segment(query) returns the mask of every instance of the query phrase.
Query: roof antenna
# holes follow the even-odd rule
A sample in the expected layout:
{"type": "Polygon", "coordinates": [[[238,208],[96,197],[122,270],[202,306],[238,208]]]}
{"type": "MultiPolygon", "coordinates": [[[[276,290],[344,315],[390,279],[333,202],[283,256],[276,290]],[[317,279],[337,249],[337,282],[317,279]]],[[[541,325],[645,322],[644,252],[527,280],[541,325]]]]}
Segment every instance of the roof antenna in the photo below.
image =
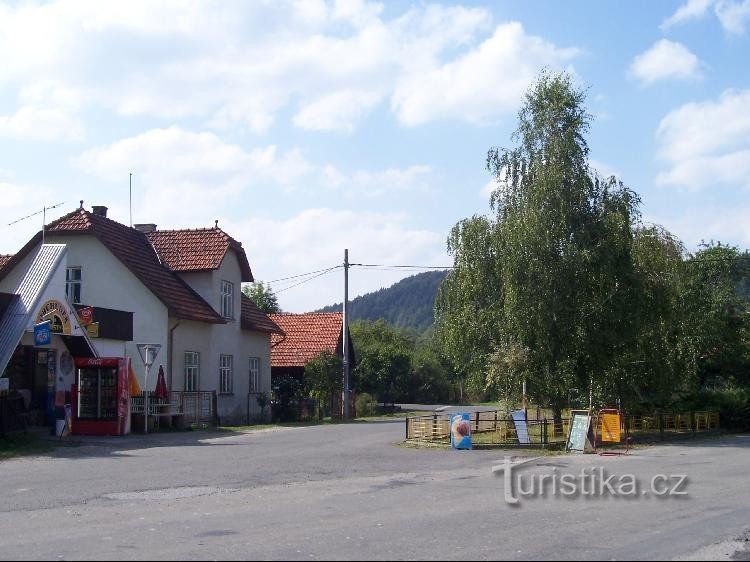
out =
{"type": "Polygon", "coordinates": [[[133,227],[132,210],[132,178],[133,174],[131,171],[129,174],[129,201],[130,221],[130,225],[131,229],[133,227]]]}
{"type": "MultiPolygon", "coordinates": [[[[59,207],[65,203],[63,202],[50,206],[43,206],[43,209],[41,210],[21,218],[7,224],[10,226],[39,214],[43,214],[42,235],[42,245],[45,241],[46,221],[46,210],[50,210],[59,207]]],[[[83,203],[81,200],[81,204],[83,203]]]]}

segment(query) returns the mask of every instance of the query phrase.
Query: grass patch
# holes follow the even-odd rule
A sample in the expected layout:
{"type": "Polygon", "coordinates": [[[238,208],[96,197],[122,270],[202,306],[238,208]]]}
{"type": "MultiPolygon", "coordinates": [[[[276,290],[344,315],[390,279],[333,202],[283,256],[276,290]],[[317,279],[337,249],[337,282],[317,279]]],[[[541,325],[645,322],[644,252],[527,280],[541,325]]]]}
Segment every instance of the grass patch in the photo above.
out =
{"type": "Polygon", "coordinates": [[[0,437],[0,461],[18,457],[45,454],[55,449],[55,443],[41,439],[37,436],[30,433],[22,432],[0,437]]]}

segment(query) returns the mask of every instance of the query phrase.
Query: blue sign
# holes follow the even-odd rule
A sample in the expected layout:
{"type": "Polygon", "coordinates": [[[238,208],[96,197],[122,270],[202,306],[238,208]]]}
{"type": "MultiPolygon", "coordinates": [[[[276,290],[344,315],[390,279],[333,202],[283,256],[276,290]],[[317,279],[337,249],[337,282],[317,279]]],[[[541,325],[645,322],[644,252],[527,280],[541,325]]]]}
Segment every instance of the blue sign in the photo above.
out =
{"type": "Polygon", "coordinates": [[[451,415],[451,425],[450,432],[451,444],[454,449],[472,449],[470,414],[466,413],[451,415]]]}
{"type": "Polygon", "coordinates": [[[528,431],[528,427],[525,410],[518,410],[510,412],[515,427],[519,443],[523,445],[530,445],[530,439],[528,431]]]}
{"type": "Polygon", "coordinates": [[[47,321],[42,323],[34,325],[34,341],[36,346],[43,346],[51,344],[51,321],[47,321]]]}

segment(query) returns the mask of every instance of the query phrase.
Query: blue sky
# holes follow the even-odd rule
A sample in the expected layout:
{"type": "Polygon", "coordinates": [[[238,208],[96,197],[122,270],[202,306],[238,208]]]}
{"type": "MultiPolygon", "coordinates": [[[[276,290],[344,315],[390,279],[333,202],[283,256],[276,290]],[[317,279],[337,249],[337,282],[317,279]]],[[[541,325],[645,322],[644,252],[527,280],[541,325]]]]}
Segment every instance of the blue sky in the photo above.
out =
{"type": "MultiPolygon", "coordinates": [[[[0,4],[0,253],[13,253],[40,228],[38,217],[10,226],[6,224],[54,203],[65,202],[51,217],[84,205],[108,205],[111,218],[128,223],[128,173],[133,171],[133,222],[153,222],[164,228],[220,226],[245,244],[256,279],[273,280],[339,264],[346,246],[354,263],[448,265],[444,242],[450,227],[463,217],[488,212],[485,155],[490,146],[509,146],[523,92],[542,67],[571,72],[588,93],[588,105],[595,119],[589,138],[593,164],[605,174],[614,173],[643,196],[643,219],[665,225],[693,249],[704,238],[748,247],[750,241],[750,0],[713,0],[614,2],[326,2],[319,0],[259,2],[177,2],[61,0],[41,4],[21,1],[0,4]]],[[[341,271],[284,291],[290,282],[274,282],[283,309],[303,312],[341,299],[341,271]]],[[[396,282],[404,271],[352,270],[352,296],[396,282]]]]}

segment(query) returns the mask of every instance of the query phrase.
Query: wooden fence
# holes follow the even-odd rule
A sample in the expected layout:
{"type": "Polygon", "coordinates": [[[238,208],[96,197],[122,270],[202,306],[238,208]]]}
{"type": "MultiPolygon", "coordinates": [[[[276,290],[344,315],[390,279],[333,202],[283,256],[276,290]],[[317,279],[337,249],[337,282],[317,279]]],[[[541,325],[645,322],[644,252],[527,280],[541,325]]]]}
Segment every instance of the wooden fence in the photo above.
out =
{"type": "MultiPolygon", "coordinates": [[[[566,442],[570,426],[570,418],[566,417],[556,423],[552,417],[546,417],[549,412],[535,409],[527,411],[527,421],[528,443],[520,443],[516,427],[508,412],[497,410],[478,411],[470,414],[470,421],[472,432],[472,441],[476,444],[543,447],[562,444],[566,442]]],[[[633,436],[654,434],[663,439],[673,435],[702,433],[719,429],[719,413],[711,411],[697,411],[684,413],[669,413],[659,412],[649,415],[627,415],[623,417],[623,433],[633,436]]],[[[406,440],[442,443],[448,443],[450,439],[450,421],[453,414],[437,413],[429,415],[406,417],[406,440]]]]}

